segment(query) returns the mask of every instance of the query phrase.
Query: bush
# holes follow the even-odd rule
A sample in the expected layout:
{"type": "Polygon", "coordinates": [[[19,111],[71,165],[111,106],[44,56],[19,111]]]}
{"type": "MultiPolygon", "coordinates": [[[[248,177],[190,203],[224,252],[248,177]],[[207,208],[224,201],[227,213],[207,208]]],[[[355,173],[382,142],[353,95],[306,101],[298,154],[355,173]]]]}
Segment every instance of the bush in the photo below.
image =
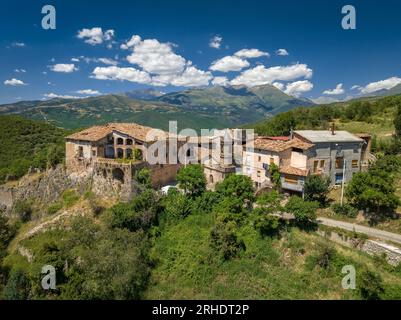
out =
{"type": "Polygon", "coordinates": [[[210,235],[211,243],[211,247],[216,251],[217,251],[224,261],[228,260],[237,256],[241,251],[246,249],[245,245],[243,241],[238,239],[235,230],[236,230],[236,226],[235,222],[231,221],[228,222],[218,221],[215,225],[211,231],[210,235]]]}
{"type": "Polygon", "coordinates": [[[13,210],[14,213],[19,217],[22,222],[26,222],[30,220],[33,212],[32,205],[31,201],[27,200],[18,200],[15,204],[13,210]]]}
{"type": "Polygon", "coordinates": [[[384,292],[383,281],[380,275],[374,272],[367,270],[366,270],[361,273],[360,278],[358,282],[359,282],[360,293],[362,298],[368,300],[379,300],[382,293],[383,294],[384,292]]]}
{"type": "Polygon", "coordinates": [[[333,246],[329,244],[323,244],[323,245],[319,247],[319,250],[315,261],[316,265],[320,266],[320,267],[325,269],[329,267],[330,263],[334,257],[336,253],[336,252],[333,246]]]}
{"type": "Polygon", "coordinates": [[[256,230],[258,230],[261,235],[264,236],[273,236],[278,234],[281,226],[281,222],[279,217],[270,215],[265,213],[263,209],[264,208],[258,208],[254,210],[254,214],[256,215],[254,226],[256,230]]]}
{"type": "Polygon", "coordinates": [[[30,284],[29,280],[27,276],[23,271],[18,269],[16,270],[12,269],[10,274],[6,285],[4,289],[3,295],[6,300],[25,300],[28,298],[30,290],[30,284]]]}
{"type": "Polygon", "coordinates": [[[63,208],[63,204],[61,202],[57,202],[52,204],[47,208],[47,213],[51,215],[55,214],[56,213],[62,209],[63,208]]]}
{"type": "Polygon", "coordinates": [[[125,228],[133,232],[141,229],[146,231],[156,222],[159,208],[158,207],[158,201],[155,194],[152,190],[147,190],[135,198],[129,203],[119,203],[108,210],[104,218],[107,224],[112,228],[119,228],[123,229],[125,228]]]}
{"type": "Polygon", "coordinates": [[[348,204],[340,205],[342,204],[336,203],[332,205],[332,209],[335,214],[346,216],[351,218],[355,218],[358,214],[358,210],[350,205],[348,204]]]}
{"type": "Polygon", "coordinates": [[[68,208],[74,205],[78,201],[80,197],[76,191],[77,190],[72,189],[68,189],[63,192],[62,197],[64,204],[64,206],[68,208]]]}

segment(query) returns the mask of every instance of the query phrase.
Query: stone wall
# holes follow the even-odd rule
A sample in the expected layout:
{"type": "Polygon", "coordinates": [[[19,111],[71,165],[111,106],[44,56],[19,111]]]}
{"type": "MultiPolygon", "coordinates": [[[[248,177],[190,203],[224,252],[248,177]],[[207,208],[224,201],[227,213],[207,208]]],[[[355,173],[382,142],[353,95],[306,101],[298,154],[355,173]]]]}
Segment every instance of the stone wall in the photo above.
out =
{"type": "Polygon", "coordinates": [[[387,262],[393,266],[397,266],[401,261],[401,249],[383,242],[376,241],[368,239],[364,240],[345,236],[334,231],[327,232],[319,230],[318,234],[335,242],[345,246],[355,248],[372,256],[385,256],[387,262]]]}

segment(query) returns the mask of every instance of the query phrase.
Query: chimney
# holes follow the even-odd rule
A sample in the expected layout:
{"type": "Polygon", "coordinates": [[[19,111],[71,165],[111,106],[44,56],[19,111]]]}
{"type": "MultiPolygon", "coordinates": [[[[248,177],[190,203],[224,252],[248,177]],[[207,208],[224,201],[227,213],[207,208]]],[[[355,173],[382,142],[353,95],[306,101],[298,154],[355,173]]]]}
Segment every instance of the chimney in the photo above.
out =
{"type": "Polygon", "coordinates": [[[293,128],[291,126],[290,131],[290,140],[294,139],[293,138],[293,134],[294,136],[293,132],[293,128]]]}
{"type": "Polygon", "coordinates": [[[335,135],[335,125],[336,124],[332,123],[331,128],[331,134],[334,135],[335,135]]]}

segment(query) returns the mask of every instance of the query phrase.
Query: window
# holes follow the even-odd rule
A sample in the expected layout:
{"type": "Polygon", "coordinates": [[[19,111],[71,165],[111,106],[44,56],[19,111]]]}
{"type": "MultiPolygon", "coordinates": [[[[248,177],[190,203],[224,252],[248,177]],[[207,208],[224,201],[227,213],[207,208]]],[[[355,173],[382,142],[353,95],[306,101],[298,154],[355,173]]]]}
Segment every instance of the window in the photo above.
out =
{"type": "Polygon", "coordinates": [[[96,154],[96,150],[92,150],[92,156],[94,156],[95,158],[96,154]]]}
{"type": "Polygon", "coordinates": [[[78,151],[78,157],[82,158],[84,155],[83,150],[83,146],[79,146],[78,151]]]}
{"type": "Polygon", "coordinates": [[[320,160],[320,168],[324,168],[325,164],[325,160],[320,160]]]}
{"type": "Polygon", "coordinates": [[[358,168],[359,167],[359,163],[358,160],[352,160],[352,168],[358,168]]]}
{"type": "Polygon", "coordinates": [[[270,165],[274,164],[274,159],[272,156],[270,159],[270,165]]]}
{"type": "Polygon", "coordinates": [[[261,159],[261,156],[258,156],[258,160],[260,163],[261,159]]]}
{"type": "Polygon", "coordinates": [[[117,145],[123,145],[124,142],[122,138],[117,138],[117,145]]]}
{"type": "Polygon", "coordinates": [[[317,171],[318,166],[319,164],[319,160],[315,160],[313,166],[313,172],[316,173],[317,171]]]}
{"type": "Polygon", "coordinates": [[[343,168],[344,164],[344,158],[342,157],[338,157],[337,159],[336,157],[335,167],[336,169],[340,169],[343,168]]]}
{"type": "Polygon", "coordinates": [[[133,144],[133,140],[131,139],[126,139],[126,145],[132,145],[133,144]]]}
{"type": "Polygon", "coordinates": [[[257,177],[260,177],[261,175],[261,173],[258,169],[257,173],[257,177]]]}

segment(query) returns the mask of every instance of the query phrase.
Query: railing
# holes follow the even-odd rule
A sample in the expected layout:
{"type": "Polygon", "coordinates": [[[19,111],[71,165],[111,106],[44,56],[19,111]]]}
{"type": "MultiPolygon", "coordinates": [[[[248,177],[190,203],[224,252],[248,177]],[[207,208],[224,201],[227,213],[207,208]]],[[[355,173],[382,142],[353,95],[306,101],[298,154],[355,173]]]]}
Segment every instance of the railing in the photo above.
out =
{"type": "Polygon", "coordinates": [[[143,162],[144,161],[125,159],[121,159],[103,158],[98,158],[100,157],[96,158],[95,163],[102,164],[121,165],[129,166],[138,164],[143,162]]]}

